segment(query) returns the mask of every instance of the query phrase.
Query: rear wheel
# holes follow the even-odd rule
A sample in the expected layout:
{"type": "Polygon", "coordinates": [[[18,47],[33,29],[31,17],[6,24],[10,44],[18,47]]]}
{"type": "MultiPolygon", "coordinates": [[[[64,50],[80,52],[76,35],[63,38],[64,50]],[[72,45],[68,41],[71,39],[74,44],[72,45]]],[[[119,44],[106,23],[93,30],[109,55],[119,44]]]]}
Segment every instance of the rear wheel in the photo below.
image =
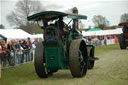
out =
{"type": "Polygon", "coordinates": [[[40,41],[37,45],[37,46],[35,50],[35,59],[34,63],[36,72],[39,77],[42,78],[47,78],[48,76],[48,71],[46,67],[45,66],[45,61],[44,57],[45,59],[44,53],[44,49],[42,41],[41,43],[40,41]]]}
{"type": "Polygon", "coordinates": [[[122,33],[119,38],[120,49],[126,49],[125,40],[124,36],[123,35],[122,33]]]}
{"type": "Polygon", "coordinates": [[[82,76],[86,75],[87,70],[88,62],[87,50],[85,42],[81,40],[73,40],[71,43],[69,51],[69,64],[71,73],[73,77],[84,77],[82,76]]]}
{"type": "Polygon", "coordinates": [[[91,47],[89,58],[88,65],[88,69],[93,69],[95,62],[94,57],[94,53],[92,48],[91,47]]]}

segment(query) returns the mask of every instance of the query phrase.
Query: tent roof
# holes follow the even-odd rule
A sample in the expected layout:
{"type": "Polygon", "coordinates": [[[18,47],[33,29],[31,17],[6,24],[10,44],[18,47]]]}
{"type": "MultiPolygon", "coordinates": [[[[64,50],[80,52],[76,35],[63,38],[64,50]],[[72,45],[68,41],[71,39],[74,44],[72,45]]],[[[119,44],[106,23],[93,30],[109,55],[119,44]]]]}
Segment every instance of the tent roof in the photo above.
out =
{"type": "Polygon", "coordinates": [[[91,31],[83,32],[85,31],[82,32],[83,36],[101,36],[108,35],[121,34],[122,32],[122,28],[116,28],[118,29],[107,30],[95,31],[91,31]]]}
{"type": "Polygon", "coordinates": [[[0,29],[0,35],[1,35],[9,39],[25,39],[32,36],[31,35],[31,34],[28,33],[20,29],[0,29]]]}

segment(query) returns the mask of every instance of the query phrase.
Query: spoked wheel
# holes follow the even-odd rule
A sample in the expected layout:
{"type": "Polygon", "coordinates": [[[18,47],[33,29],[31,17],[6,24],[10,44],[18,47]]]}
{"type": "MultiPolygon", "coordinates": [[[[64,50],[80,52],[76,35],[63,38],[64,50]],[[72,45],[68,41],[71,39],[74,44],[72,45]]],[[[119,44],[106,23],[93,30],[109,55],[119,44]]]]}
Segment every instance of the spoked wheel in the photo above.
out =
{"type": "Polygon", "coordinates": [[[40,41],[37,45],[37,46],[35,50],[35,59],[34,63],[36,72],[39,77],[42,78],[47,78],[48,76],[48,71],[46,67],[45,66],[45,61],[44,57],[45,59],[44,53],[44,49],[42,41],[41,43],[40,41]]]}
{"type": "Polygon", "coordinates": [[[91,48],[89,57],[88,64],[88,69],[93,69],[95,61],[94,58],[94,52],[92,48],[91,48]]]}
{"type": "Polygon", "coordinates": [[[119,37],[119,39],[120,49],[126,49],[125,43],[125,39],[122,33],[119,37]]]}
{"type": "Polygon", "coordinates": [[[85,42],[81,40],[73,40],[71,43],[69,51],[69,64],[71,73],[73,77],[84,77],[82,76],[86,75],[87,70],[88,62],[87,50],[85,42]]]}

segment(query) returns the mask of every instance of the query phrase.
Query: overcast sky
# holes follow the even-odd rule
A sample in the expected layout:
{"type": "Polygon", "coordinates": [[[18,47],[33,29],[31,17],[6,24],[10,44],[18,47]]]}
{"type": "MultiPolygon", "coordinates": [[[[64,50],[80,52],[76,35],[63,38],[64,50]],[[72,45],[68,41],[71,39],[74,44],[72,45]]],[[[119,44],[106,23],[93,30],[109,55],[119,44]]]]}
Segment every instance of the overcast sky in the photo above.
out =
{"type": "MultiPolygon", "coordinates": [[[[104,16],[110,21],[110,25],[116,25],[118,24],[120,20],[120,16],[124,13],[128,13],[128,0],[40,0],[43,6],[44,4],[46,8],[48,4],[52,6],[48,7],[50,11],[51,10],[55,10],[64,11],[69,9],[73,7],[77,7],[79,11],[80,14],[83,14],[88,16],[88,19],[87,20],[83,22],[86,28],[87,27],[90,25],[94,25],[92,21],[92,17],[95,15],[99,15],[99,14],[104,16]]],[[[10,26],[6,19],[6,17],[10,12],[14,10],[15,6],[15,5],[18,0],[0,0],[0,24],[2,24],[6,27],[4,28],[10,29],[8,28],[12,28],[14,27],[10,26]]]]}

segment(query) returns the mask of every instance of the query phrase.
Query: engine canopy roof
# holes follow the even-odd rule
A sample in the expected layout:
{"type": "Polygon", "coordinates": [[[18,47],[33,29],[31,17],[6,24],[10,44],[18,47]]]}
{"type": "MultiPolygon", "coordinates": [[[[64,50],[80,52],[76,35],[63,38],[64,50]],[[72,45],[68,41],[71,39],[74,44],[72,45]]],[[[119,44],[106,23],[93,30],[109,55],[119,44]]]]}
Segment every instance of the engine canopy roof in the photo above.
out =
{"type": "Polygon", "coordinates": [[[78,14],[68,13],[61,12],[57,11],[42,11],[44,12],[37,13],[27,17],[28,20],[31,21],[29,20],[35,21],[42,20],[40,19],[47,20],[54,20],[60,17],[65,17],[75,19],[87,19],[87,16],[78,14]]]}

